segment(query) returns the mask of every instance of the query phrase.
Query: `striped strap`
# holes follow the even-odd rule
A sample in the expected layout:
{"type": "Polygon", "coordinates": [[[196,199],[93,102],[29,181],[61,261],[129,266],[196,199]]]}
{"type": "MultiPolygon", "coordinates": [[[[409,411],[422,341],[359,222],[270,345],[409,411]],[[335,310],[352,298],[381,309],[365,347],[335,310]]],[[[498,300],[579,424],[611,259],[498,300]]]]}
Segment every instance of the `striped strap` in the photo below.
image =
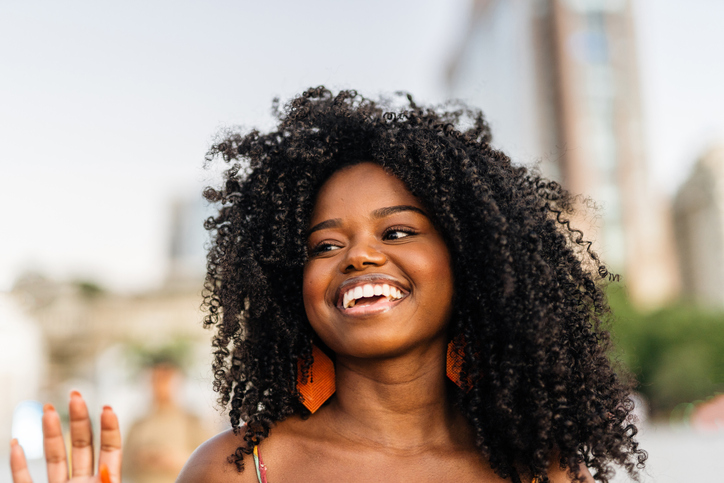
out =
{"type": "MultiPolygon", "coordinates": [[[[258,452],[258,446],[254,446],[253,452],[254,464],[258,480],[259,483],[267,483],[266,478],[265,473],[263,478],[262,476],[262,464],[258,452]]],[[[532,483],[537,483],[541,482],[541,479],[535,476],[532,483]]]]}
{"type": "Polygon", "coordinates": [[[260,464],[260,462],[258,452],[258,446],[254,446],[253,452],[254,464],[258,480],[259,483],[265,483],[262,479],[260,464]]]}

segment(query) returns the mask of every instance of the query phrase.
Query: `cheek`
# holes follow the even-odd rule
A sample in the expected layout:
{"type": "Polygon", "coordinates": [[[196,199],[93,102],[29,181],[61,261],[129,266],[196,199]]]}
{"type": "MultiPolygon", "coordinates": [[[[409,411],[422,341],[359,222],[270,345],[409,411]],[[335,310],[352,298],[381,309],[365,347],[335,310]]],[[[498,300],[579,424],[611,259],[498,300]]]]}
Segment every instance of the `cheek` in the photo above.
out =
{"type": "Polygon", "coordinates": [[[302,292],[304,307],[307,319],[310,324],[313,331],[327,344],[333,346],[329,343],[335,339],[329,323],[332,317],[326,296],[330,281],[324,270],[321,270],[321,263],[324,260],[317,260],[304,268],[302,292]]]}
{"type": "Polygon", "coordinates": [[[449,255],[446,246],[438,244],[422,249],[409,258],[411,272],[413,275],[413,279],[417,279],[419,284],[424,284],[427,293],[426,302],[438,306],[447,306],[451,301],[453,294],[454,287],[450,256],[449,255]]]}
{"type": "Polygon", "coordinates": [[[439,244],[429,249],[424,255],[424,261],[421,261],[421,266],[425,267],[426,275],[435,278],[441,284],[450,284],[452,281],[452,275],[451,260],[449,254],[445,245],[439,244]]]}
{"type": "Polygon", "coordinates": [[[429,261],[427,274],[432,280],[435,293],[433,299],[437,309],[442,317],[448,319],[451,312],[452,302],[454,295],[454,280],[451,263],[451,259],[445,245],[438,247],[437,256],[429,261]]]}
{"type": "Polygon", "coordinates": [[[319,269],[319,262],[312,262],[305,267],[303,274],[303,298],[305,310],[310,321],[314,318],[314,314],[319,308],[321,304],[325,304],[326,289],[328,285],[325,279],[319,269]]]}
{"type": "Polygon", "coordinates": [[[303,281],[303,300],[305,308],[308,312],[311,300],[314,298],[315,288],[313,273],[311,273],[307,266],[304,270],[303,281]]]}

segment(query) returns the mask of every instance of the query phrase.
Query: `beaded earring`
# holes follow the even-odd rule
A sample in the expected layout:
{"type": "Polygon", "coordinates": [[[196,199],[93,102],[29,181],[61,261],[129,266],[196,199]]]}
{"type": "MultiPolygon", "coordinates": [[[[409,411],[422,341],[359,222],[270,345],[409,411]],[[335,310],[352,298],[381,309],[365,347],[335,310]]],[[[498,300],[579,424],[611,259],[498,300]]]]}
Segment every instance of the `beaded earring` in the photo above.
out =
{"type": "Polygon", "coordinates": [[[472,387],[472,383],[469,377],[462,378],[461,374],[464,357],[464,352],[465,340],[463,339],[457,345],[455,339],[448,344],[447,351],[447,367],[446,371],[447,377],[465,392],[469,392],[472,387]]]}
{"type": "Polygon", "coordinates": [[[298,360],[297,371],[297,388],[302,398],[302,402],[312,414],[336,391],[335,380],[335,373],[334,364],[328,356],[315,345],[313,345],[312,354],[313,362],[309,370],[308,378],[306,382],[302,382],[303,373],[302,368],[302,359],[298,360]]]}

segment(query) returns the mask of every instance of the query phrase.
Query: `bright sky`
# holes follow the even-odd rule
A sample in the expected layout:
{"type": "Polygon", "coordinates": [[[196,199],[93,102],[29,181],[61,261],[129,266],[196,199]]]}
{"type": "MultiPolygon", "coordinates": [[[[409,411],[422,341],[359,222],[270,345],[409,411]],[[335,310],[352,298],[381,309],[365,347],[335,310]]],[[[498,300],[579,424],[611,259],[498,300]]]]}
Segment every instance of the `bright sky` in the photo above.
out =
{"type": "MultiPolygon", "coordinates": [[[[368,95],[406,89],[422,101],[435,102],[445,99],[444,69],[464,30],[469,0],[297,0],[127,1],[114,3],[85,0],[6,0],[0,3],[0,200],[0,290],[8,289],[19,274],[30,268],[58,278],[89,278],[115,289],[138,290],[158,284],[164,273],[170,199],[195,196],[211,176],[201,168],[204,152],[219,129],[228,125],[268,126],[271,98],[287,98],[309,86],[324,84],[334,89],[352,87],[368,95]]],[[[694,158],[714,139],[724,139],[724,67],[716,55],[724,42],[724,3],[717,0],[637,0],[637,21],[649,159],[653,180],[670,194],[684,178],[694,158]]]]}

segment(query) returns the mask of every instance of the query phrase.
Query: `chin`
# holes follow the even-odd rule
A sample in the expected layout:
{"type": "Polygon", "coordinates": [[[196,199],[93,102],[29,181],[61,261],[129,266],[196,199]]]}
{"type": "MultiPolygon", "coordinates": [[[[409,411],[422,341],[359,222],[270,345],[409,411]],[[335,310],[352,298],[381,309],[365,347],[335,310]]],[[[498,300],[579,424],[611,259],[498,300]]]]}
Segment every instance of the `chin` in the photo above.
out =
{"type": "Polygon", "coordinates": [[[340,355],[357,358],[372,359],[380,359],[397,357],[402,355],[413,347],[408,340],[401,339],[397,333],[396,336],[384,337],[366,337],[362,340],[347,340],[340,344],[340,352],[335,351],[340,355]]]}

